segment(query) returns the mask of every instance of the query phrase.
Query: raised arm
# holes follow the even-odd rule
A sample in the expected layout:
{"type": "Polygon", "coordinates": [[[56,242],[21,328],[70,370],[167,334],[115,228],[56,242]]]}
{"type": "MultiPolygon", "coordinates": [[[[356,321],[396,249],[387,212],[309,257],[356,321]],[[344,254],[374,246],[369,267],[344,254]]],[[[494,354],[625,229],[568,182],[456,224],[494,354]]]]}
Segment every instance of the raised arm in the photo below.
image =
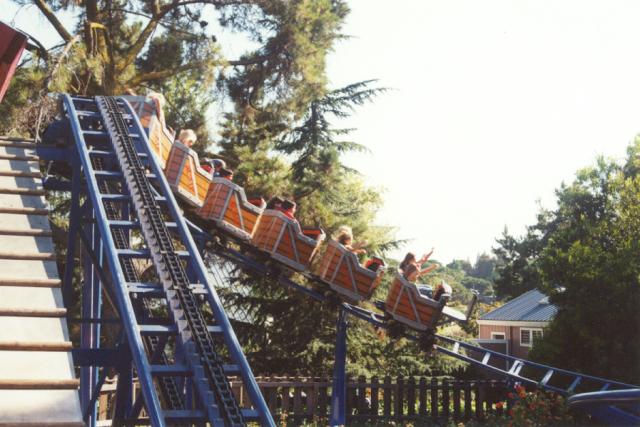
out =
{"type": "Polygon", "coordinates": [[[439,264],[433,264],[424,269],[419,272],[418,275],[419,276],[425,275],[439,267],[439,264]]]}
{"type": "Polygon", "coordinates": [[[434,252],[434,248],[432,247],[430,252],[424,255],[423,256],[418,262],[419,265],[421,265],[425,263],[430,257],[433,253],[434,252]]]}

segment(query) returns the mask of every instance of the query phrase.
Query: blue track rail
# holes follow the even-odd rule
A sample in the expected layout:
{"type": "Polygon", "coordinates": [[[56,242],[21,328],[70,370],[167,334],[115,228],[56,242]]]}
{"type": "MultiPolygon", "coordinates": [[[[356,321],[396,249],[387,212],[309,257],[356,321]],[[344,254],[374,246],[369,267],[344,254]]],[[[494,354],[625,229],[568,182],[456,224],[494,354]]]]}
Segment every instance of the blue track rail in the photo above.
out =
{"type": "Polygon", "coordinates": [[[603,391],[577,394],[570,397],[567,401],[570,408],[586,412],[590,414],[595,418],[611,425],[615,425],[636,426],[640,425],[640,388],[624,390],[603,391]]]}
{"type": "Polygon", "coordinates": [[[262,425],[270,426],[274,423],[216,292],[211,283],[197,248],[161,170],[150,151],[146,135],[128,103],[122,99],[102,97],[92,98],[71,97],[66,95],[63,104],[75,142],[78,160],[88,197],[89,209],[99,232],[109,274],[107,286],[115,298],[131,356],[140,384],[142,399],[125,403],[121,414],[131,422],[137,418],[143,402],[151,424],[155,426],[210,423],[214,425],[244,425],[249,421],[257,421],[262,425]],[[158,280],[153,283],[132,283],[124,269],[132,258],[145,259],[156,267],[158,280]],[[165,404],[157,385],[169,376],[184,394],[184,408],[180,409],[165,404]],[[168,314],[163,318],[142,316],[134,301],[148,296],[162,301],[158,307],[168,314]],[[251,407],[240,408],[230,388],[229,376],[240,376],[251,401],[251,407]],[[126,230],[127,240],[131,243],[131,233],[135,231],[141,247],[122,248],[123,238],[115,230],[126,230]],[[118,220],[108,212],[113,203],[121,203],[123,216],[118,220]],[[214,321],[206,321],[201,312],[205,307],[214,321]],[[105,187],[102,180],[115,180],[119,185],[105,187]],[[196,291],[204,296],[204,304],[193,296],[196,291]],[[153,346],[144,340],[150,336],[155,337],[153,346]],[[167,354],[171,354],[175,360],[167,365],[167,354]],[[101,168],[96,168],[96,159],[101,159],[101,168]]]}

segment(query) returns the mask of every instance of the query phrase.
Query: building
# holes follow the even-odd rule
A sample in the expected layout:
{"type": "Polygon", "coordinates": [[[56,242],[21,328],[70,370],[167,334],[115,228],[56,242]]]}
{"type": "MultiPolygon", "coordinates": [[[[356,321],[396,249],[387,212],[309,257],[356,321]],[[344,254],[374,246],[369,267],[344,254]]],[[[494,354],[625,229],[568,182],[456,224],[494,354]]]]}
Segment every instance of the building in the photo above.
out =
{"type": "Polygon", "coordinates": [[[477,341],[482,347],[520,358],[526,359],[535,339],[543,336],[543,329],[555,316],[557,309],[554,305],[549,303],[548,297],[535,288],[517,297],[498,308],[481,316],[477,322],[479,326],[479,337],[477,341]]]}

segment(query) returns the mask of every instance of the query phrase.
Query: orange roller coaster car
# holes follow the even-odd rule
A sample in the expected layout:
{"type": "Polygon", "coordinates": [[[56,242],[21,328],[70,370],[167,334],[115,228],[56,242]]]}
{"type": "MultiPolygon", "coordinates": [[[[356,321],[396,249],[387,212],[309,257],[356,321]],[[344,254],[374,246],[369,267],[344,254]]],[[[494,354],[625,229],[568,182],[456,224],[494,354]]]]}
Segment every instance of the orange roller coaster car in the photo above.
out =
{"type": "Polygon", "coordinates": [[[444,292],[437,301],[425,295],[421,294],[419,286],[405,279],[400,272],[398,272],[391,286],[385,305],[386,311],[396,320],[418,330],[423,331],[435,329],[436,324],[441,317],[442,312],[447,302],[451,295],[451,287],[442,281],[444,292]]]}
{"type": "Polygon", "coordinates": [[[303,271],[308,268],[313,256],[325,237],[325,233],[320,228],[308,228],[302,229],[297,221],[286,216],[282,212],[268,209],[263,212],[257,225],[251,243],[258,248],[269,253],[271,257],[281,262],[294,270],[303,271]]]}
{"type": "Polygon", "coordinates": [[[345,297],[350,300],[356,302],[369,299],[380,282],[384,271],[384,266],[381,259],[377,264],[377,268],[375,271],[364,267],[360,264],[355,254],[345,248],[343,245],[336,241],[330,240],[317,268],[316,273],[322,281],[330,285],[331,288],[345,297]]]}
{"type": "Polygon", "coordinates": [[[204,201],[203,205],[197,212],[198,216],[215,222],[217,226],[227,231],[233,235],[243,240],[250,240],[253,234],[256,224],[266,205],[264,199],[247,199],[243,188],[227,179],[223,178],[213,178],[204,201]]]}
{"type": "Polygon", "coordinates": [[[182,196],[191,205],[198,208],[202,207],[212,179],[212,174],[201,168],[199,162],[198,154],[194,151],[181,143],[177,141],[173,143],[165,169],[165,175],[172,189],[182,196]]]}
{"type": "Polygon", "coordinates": [[[150,131],[152,117],[158,117],[158,111],[156,111],[156,105],[152,99],[148,97],[135,95],[125,95],[121,97],[127,100],[138,116],[140,122],[143,127],[149,131],[150,131]]]}
{"type": "Polygon", "coordinates": [[[149,131],[149,142],[153,151],[156,155],[160,163],[161,168],[165,169],[173,143],[174,135],[166,127],[162,126],[156,116],[152,116],[149,131]]]}

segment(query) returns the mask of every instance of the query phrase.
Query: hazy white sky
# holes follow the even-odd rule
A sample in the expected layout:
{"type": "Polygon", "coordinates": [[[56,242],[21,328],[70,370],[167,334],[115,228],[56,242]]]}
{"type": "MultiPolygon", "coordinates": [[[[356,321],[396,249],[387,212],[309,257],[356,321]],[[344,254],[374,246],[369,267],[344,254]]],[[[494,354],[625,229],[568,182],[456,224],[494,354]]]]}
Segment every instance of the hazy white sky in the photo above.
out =
{"type": "Polygon", "coordinates": [[[478,253],[489,250],[506,225],[512,233],[522,234],[525,225],[534,223],[538,199],[546,207],[553,207],[553,191],[563,180],[570,181],[577,169],[592,164],[597,154],[620,158],[624,157],[626,147],[640,129],[640,1],[533,0],[491,0],[387,1],[353,0],[345,32],[355,37],[341,43],[329,60],[329,74],[335,87],[361,80],[378,77],[382,86],[394,88],[360,111],[345,125],[358,128],[353,139],[366,144],[374,154],[351,156],[350,163],[366,174],[372,184],[386,187],[386,204],[379,217],[382,222],[399,226],[399,237],[416,239],[405,248],[420,252],[436,246],[435,258],[447,262],[453,258],[468,258],[473,262],[478,253]]]}
{"type": "MultiPolygon", "coordinates": [[[[378,222],[399,227],[398,237],[415,239],[406,247],[420,253],[435,245],[435,258],[448,263],[452,258],[468,258],[473,262],[478,253],[489,250],[505,225],[518,235],[535,220],[538,199],[546,206],[553,206],[553,191],[563,180],[570,181],[577,169],[591,164],[598,153],[622,159],[627,145],[640,129],[640,2],[633,0],[393,0],[351,0],[352,12],[343,31],[354,38],[340,42],[329,59],[328,72],[333,88],[376,77],[380,85],[392,88],[340,126],[358,128],[352,139],[369,146],[373,154],[349,156],[348,162],[363,172],[372,185],[385,187],[385,204],[378,222]]],[[[32,5],[19,14],[15,25],[46,41],[53,31],[32,5]]],[[[17,8],[9,4],[0,11],[0,19],[11,21],[17,8]]]]}

